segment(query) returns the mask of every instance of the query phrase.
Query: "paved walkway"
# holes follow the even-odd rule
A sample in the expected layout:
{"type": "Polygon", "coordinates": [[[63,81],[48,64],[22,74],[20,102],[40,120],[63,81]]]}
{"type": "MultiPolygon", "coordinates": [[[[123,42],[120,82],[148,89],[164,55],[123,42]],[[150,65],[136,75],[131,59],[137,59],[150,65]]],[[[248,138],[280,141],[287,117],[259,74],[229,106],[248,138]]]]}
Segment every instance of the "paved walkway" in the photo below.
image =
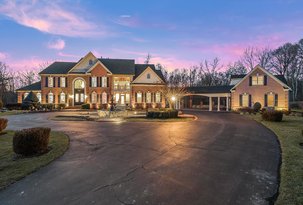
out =
{"type": "Polygon", "coordinates": [[[46,120],[55,113],[35,114],[9,116],[9,129],[17,129],[35,126],[48,126],[55,130],[65,131],[71,138],[70,149],[59,159],[0,192],[0,205],[12,204],[14,205],[93,204],[117,205],[122,204],[156,204],[187,205],[204,204],[208,205],[237,204],[268,204],[267,198],[271,197],[277,190],[277,179],[278,165],[280,157],[278,145],[274,134],[259,124],[240,115],[228,113],[195,112],[199,118],[197,121],[168,123],[156,122],[152,123],[126,122],[59,122],[46,120]]]}

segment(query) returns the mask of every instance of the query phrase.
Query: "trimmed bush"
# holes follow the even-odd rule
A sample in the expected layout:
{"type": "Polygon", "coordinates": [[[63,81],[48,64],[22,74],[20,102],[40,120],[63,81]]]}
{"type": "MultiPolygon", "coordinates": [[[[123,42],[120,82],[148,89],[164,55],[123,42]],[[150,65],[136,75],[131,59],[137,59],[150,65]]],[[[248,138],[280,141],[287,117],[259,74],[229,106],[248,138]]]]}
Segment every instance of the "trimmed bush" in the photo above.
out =
{"type": "Polygon", "coordinates": [[[82,104],[81,107],[81,109],[90,109],[90,104],[82,104]]]}
{"type": "Polygon", "coordinates": [[[244,108],[239,108],[238,111],[245,114],[247,113],[251,114],[254,113],[254,109],[253,109],[249,107],[242,107],[244,108]]]}
{"type": "Polygon", "coordinates": [[[173,118],[177,118],[178,116],[178,112],[177,110],[165,109],[161,109],[157,110],[149,110],[146,115],[147,118],[155,118],[162,119],[173,118]]]}
{"type": "Polygon", "coordinates": [[[9,110],[21,110],[21,103],[9,103],[11,104],[6,104],[6,108],[9,110]]]}
{"type": "Polygon", "coordinates": [[[51,112],[54,108],[55,110],[55,104],[43,104],[42,103],[41,108],[45,110],[50,110],[51,112]]]}
{"type": "Polygon", "coordinates": [[[16,131],[13,138],[13,149],[16,154],[27,156],[46,153],[48,150],[48,146],[51,128],[31,128],[29,129],[24,129],[20,131],[16,131]]]}
{"type": "Polygon", "coordinates": [[[65,109],[66,108],[66,104],[62,103],[57,105],[56,104],[57,109],[65,109]]]}
{"type": "Polygon", "coordinates": [[[4,118],[0,118],[0,133],[5,129],[6,129],[8,122],[8,120],[4,118]]]}
{"type": "Polygon", "coordinates": [[[263,112],[262,113],[262,119],[268,121],[281,122],[283,118],[283,113],[282,111],[272,110],[267,110],[263,112]]]}
{"type": "Polygon", "coordinates": [[[259,102],[255,102],[257,103],[254,103],[253,108],[254,112],[259,112],[261,108],[261,104],[259,102]]]}

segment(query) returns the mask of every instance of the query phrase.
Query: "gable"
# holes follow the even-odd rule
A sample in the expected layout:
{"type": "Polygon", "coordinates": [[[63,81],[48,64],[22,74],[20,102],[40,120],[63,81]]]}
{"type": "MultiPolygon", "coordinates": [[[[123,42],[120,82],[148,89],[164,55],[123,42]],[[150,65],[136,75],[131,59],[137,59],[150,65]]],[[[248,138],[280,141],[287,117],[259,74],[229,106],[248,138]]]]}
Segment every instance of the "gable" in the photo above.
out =
{"type": "Polygon", "coordinates": [[[111,73],[103,64],[98,61],[97,60],[96,64],[87,71],[89,73],[91,73],[91,75],[96,76],[104,76],[108,74],[112,74],[111,73]]]}
{"type": "Polygon", "coordinates": [[[152,68],[148,67],[133,81],[133,83],[142,84],[162,84],[164,83],[162,79],[158,76],[152,68]],[[148,74],[150,77],[151,78],[147,78],[148,74]]]}
{"type": "Polygon", "coordinates": [[[88,71],[98,60],[90,51],[86,56],[79,61],[69,72],[70,73],[84,73],[88,71]],[[92,61],[92,64],[90,64],[90,61],[92,61]]]}

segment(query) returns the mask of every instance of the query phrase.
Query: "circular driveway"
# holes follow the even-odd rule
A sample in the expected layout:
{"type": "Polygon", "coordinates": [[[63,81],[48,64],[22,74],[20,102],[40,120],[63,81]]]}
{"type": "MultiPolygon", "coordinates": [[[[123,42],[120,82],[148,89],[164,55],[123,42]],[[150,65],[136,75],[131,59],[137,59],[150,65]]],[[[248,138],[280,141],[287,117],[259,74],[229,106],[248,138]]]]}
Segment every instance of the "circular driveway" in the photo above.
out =
{"type": "Polygon", "coordinates": [[[204,204],[208,205],[237,204],[269,204],[268,199],[277,192],[278,182],[278,166],[280,159],[279,146],[274,134],[263,126],[243,116],[231,113],[195,112],[198,117],[197,121],[187,122],[93,122],[82,121],[74,122],[50,121],[46,119],[56,113],[32,114],[9,116],[9,129],[18,129],[37,126],[47,126],[55,130],[63,131],[69,135],[71,142],[69,150],[61,157],[49,165],[30,175],[0,192],[0,204],[26,205],[55,204],[114,204],[152,204],[187,205],[204,204]]]}

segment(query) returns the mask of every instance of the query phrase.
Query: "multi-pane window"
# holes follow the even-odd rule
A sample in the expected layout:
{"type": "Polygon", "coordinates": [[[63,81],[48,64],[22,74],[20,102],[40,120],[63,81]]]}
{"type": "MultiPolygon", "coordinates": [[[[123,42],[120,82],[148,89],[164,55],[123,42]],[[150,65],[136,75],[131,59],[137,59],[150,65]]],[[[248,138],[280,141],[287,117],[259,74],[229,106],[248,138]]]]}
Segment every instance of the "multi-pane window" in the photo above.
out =
{"type": "Polygon", "coordinates": [[[66,101],[66,94],[62,92],[60,95],[60,103],[65,103],[66,101]]]}
{"type": "Polygon", "coordinates": [[[60,87],[66,87],[66,78],[64,77],[60,77],[60,87]]]}
{"type": "Polygon", "coordinates": [[[107,102],[107,93],[103,92],[102,95],[102,104],[106,104],[107,102]]]}
{"type": "Polygon", "coordinates": [[[264,85],[264,76],[260,75],[255,75],[257,76],[252,76],[252,85],[264,85]]]}
{"type": "Polygon", "coordinates": [[[158,92],[156,94],[156,103],[161,103],[161,94],[162,93],[158,92]]]}
{"type": "Polygon", "coordinates": [[[52,77],[48,77],[48,87],[53,87],[54,85],[54,78],[52,77]]]}
{"type": "Polygon", "coordinates": [[[138,93],[137,94],[137,103],[142,103],[142,93],[140,92],[138,93]]]}
{"type": "Polygon", "coordinates": [[[48,96],[48,103],[54,103],[54,97],[53,93],[49,93],[48,96]]]}
{"type": "Polygon", "coordinates": [[[249,105],[249,95],[247,94],[243,94],[242,97],[242,106],[244,107],[248,107],[249,105]]]}
{"type": "Polygon", "coordinates": [[[274,107],[275,105],[275,95],[272,93],[271,93],[267,95],[267,106],[270,107],[274,107]]]}
{"type": "Polygon", "coordinates": [[[119,93],[116,93],[115,98],[116,103],[120,102],[119,101],[119,97],[120,97],[119,93]]]}
{"type": "Polygon", "coordinates": [[[92,77],[91,80],[91,87],[97,87],[97,77],[92,77]]]}
{"type": "Polygon", "coordinates": [[[107,87],[107,77],[102,77],[102,87],[107,87]]]}
{"type": "Polygon", "coordinates": [[[36,95],[40,103],[41,103],[41,93],[39,91],[36,95]]]}
{"type": "Polygon", "coordinates": [[[130,101],[130,94],[126,94],[126,103],[129,103],[130,101]]]}
{"type": "Polygon", "coordinates": [[[96,92],[92,92],[91,96],[91,100],[92,102],[90,103],[97,103],[97,93],[96,92]]]}
{"type": "Polygon", "coordinates": [[[146,94],[146,103],[151,103],[151,94],[152,93],[148,92],[146,94]]]}

